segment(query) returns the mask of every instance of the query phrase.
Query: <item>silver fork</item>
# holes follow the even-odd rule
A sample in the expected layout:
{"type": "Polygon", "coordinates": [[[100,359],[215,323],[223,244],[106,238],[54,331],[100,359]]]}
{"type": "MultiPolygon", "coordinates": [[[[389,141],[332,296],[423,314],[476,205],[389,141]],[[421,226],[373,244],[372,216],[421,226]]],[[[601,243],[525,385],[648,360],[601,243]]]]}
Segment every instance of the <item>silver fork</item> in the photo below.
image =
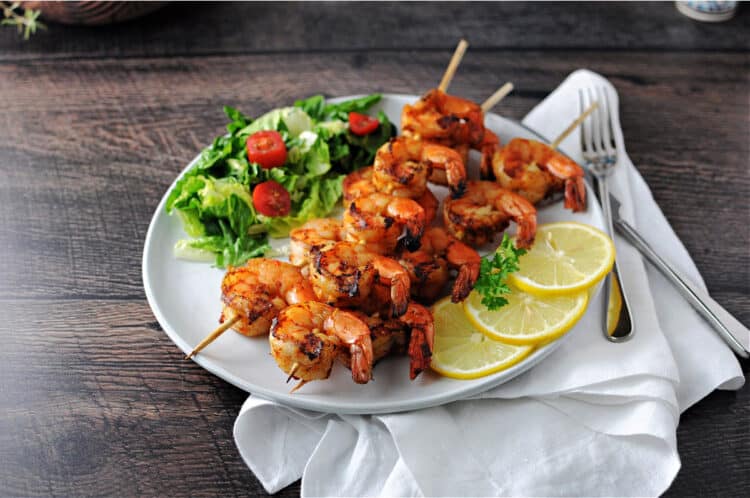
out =
{"type": "MultiPolygon", "coordinates": [[[[614,239],[614,234],[608,184],[608,179],[617,164],[618,156],[612,126],[611,107],[606,90],[602,87],[579,90],[579,101],[581,108],[581,113],[597,100],[599,107],[581,125],[581,142],[583,154],[588,169],[596,177],[599,197],[605,221],[605,227],[609,236],[614,239]]],[[[615,260],[613,271],[605,277],[603,284],[604,302],[604,315],[603,331],[606,338],[613,342],[622,342],[631,338],[633,334],[633,322],[627,297],[623,291],[621,275],[619,271],[617,260],[615,260]],[[612,286],[612,277],[613,273],[622,298],[622,305],[616,326],[611,334],[608,331],[608,307],[612,286]]]]}

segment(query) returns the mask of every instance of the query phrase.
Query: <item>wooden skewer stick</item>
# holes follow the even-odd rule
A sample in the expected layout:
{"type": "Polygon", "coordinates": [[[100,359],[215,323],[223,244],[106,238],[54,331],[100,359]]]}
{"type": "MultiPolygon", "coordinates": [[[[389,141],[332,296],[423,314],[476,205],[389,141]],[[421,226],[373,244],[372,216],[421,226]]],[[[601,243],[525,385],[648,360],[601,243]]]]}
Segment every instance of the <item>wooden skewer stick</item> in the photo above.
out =
{"type": "Polygon", "coordinates": [[[468,41],[461,39],[455,50],[448,66],[438,87],[439,91],[446,92],[458,66],[468,46],[468,41]]]}
{"type": "Polygon", "coordinates": [[[598,102],[595,101],[575,120],[553,141],[550,146],[552,149],[556,149],[564,139],[582,123],[598,106],[598,102]]]}
{"type": "Polygon", "coordinates": [[[307,380],[301,380],[290,392],[289,394],[291,394],[298,390],[308,382],[307,380]]]}
{"type": "Polygon", "coordinates": [[[511,92],[515,88],[511,82],[507,82],[488,98],[485,102],[481,104],[482,111],[486,113],[494,107],[511,92]]]}
{"type": "Polygon", "coordinates": [[[300,365],[298,363],[294,363],[289,373],[289,375],[286,381],[287,384],[293,377],[300,365]]]}
{"type": "Polygon", "coordinates": [[[234,325],[242,317],[239,315],[235,315],[230,319],[224,322],[212,332],[205,338],[187,355],[185,357],[186,360],[191,358],[203,349],[217,338],[223,333],[234,325]]]}

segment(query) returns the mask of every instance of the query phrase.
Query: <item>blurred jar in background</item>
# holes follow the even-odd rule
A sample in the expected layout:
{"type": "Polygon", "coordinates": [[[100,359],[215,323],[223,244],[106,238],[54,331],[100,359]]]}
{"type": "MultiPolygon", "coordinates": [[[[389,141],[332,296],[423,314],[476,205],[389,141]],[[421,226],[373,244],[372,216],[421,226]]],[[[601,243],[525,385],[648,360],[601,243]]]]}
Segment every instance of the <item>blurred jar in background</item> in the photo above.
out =
{"type": "Polygon", "coordinates": [[[735,15],[738,5],[738,1],[700,0],[690,0],[686,1],[675,1],[677,10],[688,17],[703,22],[721,22],[729,20],[735,15]]]}

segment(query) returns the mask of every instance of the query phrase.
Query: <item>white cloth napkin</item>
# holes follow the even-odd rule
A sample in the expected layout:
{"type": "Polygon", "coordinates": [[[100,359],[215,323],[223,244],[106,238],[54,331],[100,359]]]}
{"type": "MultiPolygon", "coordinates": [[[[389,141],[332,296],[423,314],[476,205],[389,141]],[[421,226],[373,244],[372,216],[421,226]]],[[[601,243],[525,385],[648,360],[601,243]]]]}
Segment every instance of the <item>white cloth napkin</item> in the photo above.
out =
{"type": "MultiPolygon", "coordinates": [[[[233,432],[240,454],[267,490],[273,493],[302,477],[302,496],[498,496],[502,495],[597,496],[656,496],[668,488],[680,467],[675,435],[680,413],[716,388],[737,390],[745,381],[735,356],[659,273],[645,266],[638,253],[623,240],[616,237],[616,245],[635,321],[636,335],[629,343],[612,344],[600,337],[600,315],[590,309],[579,328],[545,361],[519,378],[473,398],[430,409],[391,415],[363,416],[326,415],[289,408],[251,395],[242,407],[233,432]]],[[[658,251],[698,284],[704,284],[692,260],[655,203],[648,188],[626,154],[618,119],[614,126],[621,157],[610,188],[623,204],[622,213],[658,251]]],[[[523,123],[552,138],[579,114],[577,90],[595,83],[606,87],[614,104],[618,96],[610,83],[595,73],[582,69],[570,75],[552,94],[528,114],[523,123]]],[[[561,147],[581,160],[577,131],[561,147]]]]}

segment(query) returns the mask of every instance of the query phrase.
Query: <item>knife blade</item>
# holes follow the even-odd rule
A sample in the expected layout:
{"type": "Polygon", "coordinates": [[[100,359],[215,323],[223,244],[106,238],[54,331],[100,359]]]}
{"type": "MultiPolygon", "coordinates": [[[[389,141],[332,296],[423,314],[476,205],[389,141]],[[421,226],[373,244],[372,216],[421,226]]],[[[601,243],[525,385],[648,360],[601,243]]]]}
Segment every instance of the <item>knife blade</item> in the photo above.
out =
{"type": "Polygon", "coordinates": [[[610,193],[610,201],[612,209],[612,218],[614,227],[625,239],[639,250],[651,264],[657,268],[677,289],[688,302],[714,329],[718,334],[737,355],[743,358],[750,358],[750,331],[740,322],[704,291],[698,287],[657,254],[655,250],[637,233],[636,229],[621,217],[619,212],[620,202],[610,193]]]}

